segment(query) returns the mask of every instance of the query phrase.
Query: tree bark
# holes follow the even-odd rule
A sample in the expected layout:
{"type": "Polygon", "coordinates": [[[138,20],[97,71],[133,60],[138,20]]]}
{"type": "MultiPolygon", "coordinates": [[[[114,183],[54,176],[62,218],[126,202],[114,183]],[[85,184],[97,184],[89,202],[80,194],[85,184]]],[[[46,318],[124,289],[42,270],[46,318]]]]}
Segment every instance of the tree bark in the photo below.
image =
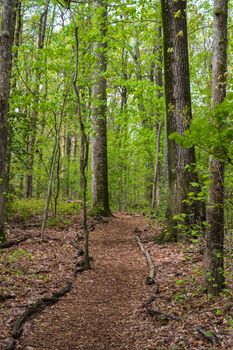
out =
{"type": "Polygon", "coordinates": [[[107,105],[107,92],[106,94],[107,82],[104,73],[106,73],[107,67],[107,59],[106,55],[107,47],[106,35],[107,21],[107,11],[106,6],[102,0],[95,0],[94,2],[95,16],[97,17],[99,25],[98,32],[99,30],[95,51],[96,64],[94,74],[94,83],[92,91],[93,97],[93,103],[92,118],[94,134],[92,138],[92,185],[93,207],[95,213],[106,216],[111,215],[109,204],[108,181],[107,149],[107,123],[106,119],[107,105]]]}
{"type": "MultiPolygon", "coordinates": [[[[205,261],[206,277],[207,293],[211,295],[218,295],[224,286],[224,162],[211,156],[209,164],[209,170],[211,183],[209,189],[209,194],[207,210],[207,220],[208,226],[206,232],[206,242],[205,261]]],[[[227,61],[227,31],[228,9],[228,0],[214,0],[214,16],[213,23],[214,27],[213,50],[212,67],[213,71],[212,76],[212,108],[222,103],[226,95],[226,83],[227,61]]],[[[217,126],[221,129],[221,124],[217,126]]]]}
{"type": "MultiPolygon", "coordinates": [[[[156,123],[156,143],[155,160],[154,173],[152,185],[151,211],[153,214],[154,208],[158,209],[160,200],[160,187],[161,167],[161,163],[159,155],[160,151],[160,144],[161,134],[163,126],[162,116],[160,111],[158,108],[155,112],[156,117],[157,116],[158,120],[156,123]]],[[[161,26],[157,27],[156,43],[154,53],[157,51],[159,56],[158,57],[158,64],[153,63],[151,70],[151,81],[156,85],[157,91],[157,98],[159,99],[163,96],[161,90],[163,86],[162,63],[162,50],[161,46],[162,32],[161,26]]]]}
{"type": "Polygon", "coordinates": [[[0,43],[0,241],[5,241],[6,238],[5,233],[5,206],[7,186],[7,150],[8,128],[8,112],[9,106],[8,102],[10,91],[10,80],[12,61],[12,49],[14,33],[15,19],[15,0],[2,0],[2,18],[1,22],[0,43]]]}
{"type": "MultiPolygon", "coordinates": [[[[37,127],[38,112],[40,93],[40,85],[41,77],[42,73],[40,68],[38,67],[36,71],[36,85],[34,91],[34,98],[35,102],[33,108],[34,108],[32,112],[30,124],[30,134],[29,141],[27,149],[27,172],[25,180],[25,198],[31,198],[33,189],[33,174],[34,154],[36,141],[37,127]]],[[[44,48],[45,41],[45,37],[47,22],[48,11],[50,0],[47,0],[45,6],[44,10],[40,17],[39,31],[38,40],[38,52],[44,48]]]]}
{"type": "Polygon", "coordinates": [[[169,140],[169,135],[176,132],[181,135],[189,128],[192,117],[191,106],[190,84],[189,71],[188,48],[187,30],[186,9],[187,1],[181,0],[174,1],[172,0],[161,0],[164,40],[164,58],[165,90],[168,145],[168,175],[169,189],[168,208],[169,234],[167,238],[173,240],[182,240],[183,231],[178,229],[179,220],[173,220],[174,216],[178,216],[182,213],[185,218],[185,224],[188,225],[195,223],[198,215],[198,210],[194,207],[187,206],[183,201],[193,189],[189,183],[198,181],[194,171],[195,159],[195,154],[194,147],[186,149],[183,148],[173,140],[169,140]]]}
{"type": "Polygon", "coordinates": [[[75,69],[73,79],[73,85],[77,100],[77,113],[80,129],[81,136],[80,139],[80,174],[81,176],[80,183],[82,191],[82,222],[83,226],[84,246],[84,264],[83,269],[87,270],[91,268],[90,262],[89,249],[89,233],[87,217],[87,178],[86,171],[88,164],[89,146],[89,142],[88,137],[86,133],[85,123],[82,112],[80,94],[80,89],[77,83],[79,71],[79,29],[71,12],[73,18],[73,22],[75,27],[75,69]]]}

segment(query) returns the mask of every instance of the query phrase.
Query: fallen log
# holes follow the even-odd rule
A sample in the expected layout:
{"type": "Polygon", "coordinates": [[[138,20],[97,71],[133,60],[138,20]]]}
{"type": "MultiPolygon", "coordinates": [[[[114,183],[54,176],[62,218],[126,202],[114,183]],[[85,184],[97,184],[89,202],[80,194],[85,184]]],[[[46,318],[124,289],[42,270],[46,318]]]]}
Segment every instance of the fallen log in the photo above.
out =
{"type": "Polygon", "coordinates": [[[31,238],[31,235],[27,235],[23,237],[22,237],[12,240],[10,240],[6,242],[0,244],[0,249],[4,249],[9,248],[25,241],[30,238],[31,238]]]}
{"type": "Polygon", "coordinates": [[[31,305],[27,307],[27,308],[16,320],[13,326],[12,333],[12,335],[8,343],[5,347],[4,350],[13,350],[15,349],[16,341],[21,336],[23,329],[24,324],[33,316],[39,312],[40,312],[47,306],[53,305],[54,304],[59,301],[60,298],[69,292],[72,288],[72,282],[67,282],[67,286],[53,293],[50,297],[44,297],[31,305]]]}
{"type": "Polygon", "coordinates": [[[149,272],[148,276],[146,278],[146,284],[149,285],[153,284],[155,283],[156,267],[151,256],[147,250],[144,247],[138,235],[136,235],[136,237],[137,243],[140,249],[145,256],[150,269],[149,272]]]}

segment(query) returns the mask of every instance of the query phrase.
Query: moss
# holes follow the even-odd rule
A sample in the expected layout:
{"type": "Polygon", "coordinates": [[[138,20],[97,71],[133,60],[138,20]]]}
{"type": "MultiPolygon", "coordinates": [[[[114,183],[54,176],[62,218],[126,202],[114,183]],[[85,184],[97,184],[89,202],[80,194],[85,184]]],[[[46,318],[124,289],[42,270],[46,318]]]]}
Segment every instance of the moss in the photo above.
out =
{"type": "Polygon", "coordinates": [[[217,8],[214,10],[214,14],[217,16],[220,16],[222,13],[223,12],[221,8],[217,8]]]}
{"type": "Polygon", "coordinates": [[[0,227],[0,243],[2,243],[6,242],[6,235],[5,228],[4,227],[0,227]]]}

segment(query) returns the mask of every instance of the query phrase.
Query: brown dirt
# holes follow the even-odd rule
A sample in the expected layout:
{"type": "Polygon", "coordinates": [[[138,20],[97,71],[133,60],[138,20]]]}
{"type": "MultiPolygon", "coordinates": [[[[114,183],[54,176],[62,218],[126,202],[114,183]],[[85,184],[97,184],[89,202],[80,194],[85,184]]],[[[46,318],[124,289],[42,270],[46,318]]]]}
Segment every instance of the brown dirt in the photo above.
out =
{"type": "Polygon", "coordinates": [[[134,314],[149,289],[143,284],[147,269],[146,263],[136,245],[133,233],[136,226],[142,227],[143,223],[141,217],[133,217],[125,215],[118,215],[107,223],[102,225],[91,234],[90,252],[94,259],[92,270],[85,272],[77,277],[72,292],[61,300],[57,305],[46,310],[31,323],[20,342],[19,349],[37,350],[54,349],[68,350],[80,349],[87,350],[134,349],[134,340],[129,325],[130,317],[134,314]]]}
{"type": "MultiPolygon", "coordinates": [[[[73,289],[55,305],[46,309],[25,325],[23,334],[17,345],[17,349],[26,350],[128,350],[176,350],[233,349],[233,335],[231,323],[233,319],[232,276],[228,279],[229,285],[228,293],[209,301],[203,289],[203,254],[200,253],[197,245],[177,244],[158,246],[152,243],[155,232],[159,230],[159,226],[149,228],[142,216],[134,216],[118,213],[109,222],[100,224],[90,235],[90,252],[93,259],[92,270],[79,274],[75,280],[73,289]],[[145,285],[148,268],[144,257],[136,244],[134,231],[136,227],[140,230],[141,238],[157,266],[156,287],[145,285]],[[155,317],[148,315],[143,303],[155,294],[155,298],[148,307],[179,318],[178,320],[164,318],[162,314],[155,317]],[[205,339],[197,330],[200,326],[214,334],[214,345],[205,339]]],[[[2,332],[0,336],[0,346],[5,343],[15,320],[28,305],[44,295],[48,295],[65,285],[67,280],[73,279],[72,272],[76,251],[71,244],[80,228],[78,220],[75,225],[63,230],[53,230],[46,232],[50,239],[46,244],[41,244],[35,236],[39,233],[34,230],[34,238],[20,245],[20,249],[25,249],[32,254],[33,258],[23,256],[12,262],[17,248],[11,248],[2,254],[0,263],[2,267],[3,285],[5,291],[15,290],[16,299],[4,302],[0,310],[0,325],[2,332]],[[24,276],[18,273],[24,270],[24,276]]]]}

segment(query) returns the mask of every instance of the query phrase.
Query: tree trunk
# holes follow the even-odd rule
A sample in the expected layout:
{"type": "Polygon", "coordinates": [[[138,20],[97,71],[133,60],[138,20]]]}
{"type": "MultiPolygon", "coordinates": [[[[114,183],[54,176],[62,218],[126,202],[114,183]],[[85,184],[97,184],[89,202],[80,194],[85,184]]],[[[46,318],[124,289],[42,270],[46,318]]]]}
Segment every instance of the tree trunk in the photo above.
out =
{"type": "Polygon", "coordinates": [[[162,127],[163,126],[161,121],[158,121],[156,125],[156,157],[155,155],[156,160],[155,165],[153,182],[152,191],[151,211],[153,213],[155,208],[157,208],[158,210],[160,198],[160,184],[161,168],[159,155],[160,151],[160,143],[162,127]]]}
{"type": "MultiPolygon", "coordinates": [[[[224,162],[211,156],[209,166],[210,177],[211,183],[209,189],[209,194],[207,210],[207,220],[208,226],[206,232],[206,245],[205,260],[206,278],[207,292],[211,295],[218,295],[224,286],[224,162]]],[[[213,50],[212,67],[213,71],[212,76],[212,108],[222,103],[226,95],[226,83],[227,61],[227,31],[228,9],[228,0],[214,0],[214,29],[213,50]]],[[[221,124],[217,126],[221,129],[221,124]]]]}
{"type": "Polygon", "coordinates": [[[86,132],[85,123],[82,112],[80,94],[80,89],[77,83],[78,76],[79,72],[79,29],[71,12],[75,29],[75,68],[73,80],[73,85],[77,100],[77,112],[81,135],[80,140],[80,174],[81,176],[80,183],[82,191],[82,218],[84,241],[84,266],[85,270],[92,268],[90,264],[89,249],[89,232],[87,218],[87,181],[86,170],[88,165],[89,145],[89,141],[86,132]]]}
{"type": "Polygon", "coordinates": [[[6,186],[7,180],[7,149],[8,127],[7,123],[8,117],[8,102],[10,91],[10,80],[12,57],[12,47],[14,34],[15,18],[15,0],[3,0],[2,3],[1,31],[0,34],[0,241],[4,241],[6,239],[5,232],[5,194],[7,190],[6,186]]]}
{"type": "MultiPolygon", "coordinates": [[[[182,0],[172,1],[174,0],[161,0],[164,38],[164,54],[165,86],[167,135],[177,132],[181,135],[189,128],[192,116],[191,109],[188,51],[187,26],[186,13],[186,1],[182,0]]],[[[182,214],[185,219],[185,224],[188,225],[195,223],[199,212],[193,207],[186,206],[183,201],[193,189],[190,184],[192,182],[197,182],[197,177],[194,172],[195,158],[195,152],[193,147],[184,149],[173,140],[168,139],[168,163],[169,191],[168,208],[169,230],[169,240],[182,240],[183,236],[182,230],[178,229],[179,220],[174,220],[173,217],[182,214]]]]}
{"type": "MultiPolygon", "coordinates": [[[[36,84],[34,92],[34,98],[35,102],[33,108],[30,124],[30,134],[29,141],[27,149],[27,172],[25,180],[25,198],[31,198],[33,189],[33,172],[34,156],[36,140],[37,126],[38,112],[40,93],[41,70],[38,66],[36,73],[36,84]]],[[[39,27],[38,46],[38,52],[44,48],[46,28],[47,24],[47,20],[49,4],[50,0],[47,0],[43,13],[41,14],[39,27]]]]}
{"type": "Polygon", "coordinates": [[[107,104],[107,95],[106,91],[107,83],[104,74],[107,69],[107,60],[106,56],[107,44],[106,38],[107,16],[107,11],[106,6],[102,0],[95,0],[94,2],[95,14],[98,19],[99,27],[98,37],[95,49],[96,64],[94,73],[93,100],[92,120],[93,124],[94,134],[92,138],[92,185],[93,207],[95,213],[106,216],[112,215],[111,214],[109,206],[108,181],[107,150],[107,124],[106,120],[107,104]]]}
{"type": "MultiPolygon", "coordinates": [[[[154,209],[159,207],[160,193],[160,187],[161,167],[161,163],[159,155],[160,151],[160,146],[161,134],[163,126],[161,111],[157,108],[155,112],[155,116],[157,116],[158,120],[156,123],[156,149],[155,160],[154,173],[152,185],[151,211],[153,214],[154,209]]],[[[156,85],[157,91],[157,97],[159,100],[163,96],[161,90],[163,86],[162,65],[162,50],[161,46],[162,32],[161,25],[157,29],[156,42],[154,50],[154,53],[158,52],[158,64],[153,63],[151,69],[151,81],[156,85]]]]}

